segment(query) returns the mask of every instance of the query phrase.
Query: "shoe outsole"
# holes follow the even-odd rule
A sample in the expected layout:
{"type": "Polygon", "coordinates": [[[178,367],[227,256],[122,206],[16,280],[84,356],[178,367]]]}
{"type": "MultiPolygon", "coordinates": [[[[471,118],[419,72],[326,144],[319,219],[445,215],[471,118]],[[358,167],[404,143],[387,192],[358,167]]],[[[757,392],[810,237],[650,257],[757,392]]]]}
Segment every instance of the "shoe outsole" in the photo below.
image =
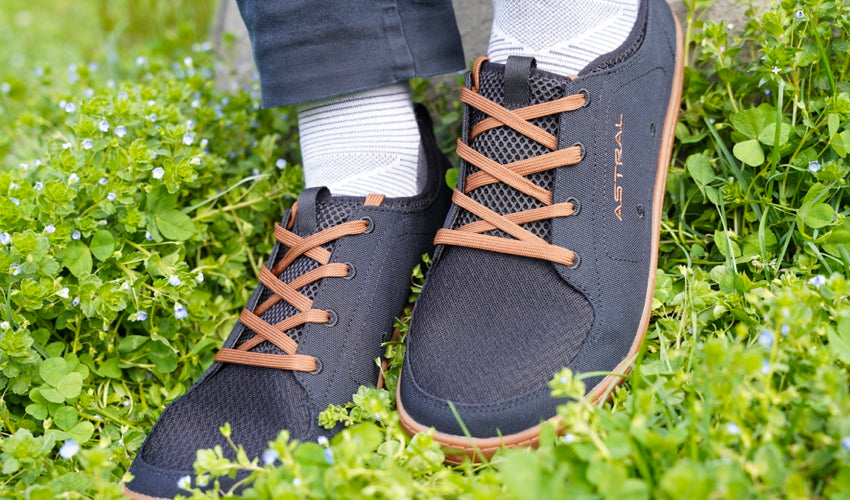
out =
{"type": "MultiPolygon", "coordinates": [[[[671,159],[676,127],[681,100],[684,71],[683,48],[683,35],[680,23],[673,14],[677,41],[673,85],[666,115],[658,161],[657,176],[654,192],[653,221],[653,230],[652,253],[646,298],[638,332],[627,356],[613,371],[614,374],[607,376],[590,390],[586,398],[595,404],[608,400],[616,387],[620,385],[632,369],[649,325],[657,264],[662,210],[667,173],[671,159]]],[[[478,461],[488,460],[501,448],[508,447],[537,446],[542,425],[538,425],[520,432],[491,438],[474,438],[449,434],[437,431],[433,433],[434,440],[441,444],[447,451],[445,461],[451,464],[458,464],[467,459],[478,461]]],[[[408,434],[413,435],[431,429],[415,421],[403,408],[399,391],[400,383],[396,391],[397,408],[402,426],[408,434]]],[[[557,416],[548,421],[554,423],[556,427],[565,431],[557,416]]]]}
{"type": "Polygon", "coordinates": [[[173,500],[161,497],[154,497],[134,492],[130,490],[125,486],[124,489],[123,494],[128,497],[132,500],[173,500]]]}

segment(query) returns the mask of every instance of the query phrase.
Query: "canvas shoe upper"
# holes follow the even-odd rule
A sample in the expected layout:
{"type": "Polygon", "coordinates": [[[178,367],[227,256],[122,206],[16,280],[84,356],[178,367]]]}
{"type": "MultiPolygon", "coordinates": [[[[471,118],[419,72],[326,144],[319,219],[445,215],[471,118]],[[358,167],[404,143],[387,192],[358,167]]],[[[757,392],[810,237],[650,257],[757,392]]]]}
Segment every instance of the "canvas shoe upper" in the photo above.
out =
{"type": "MultiPolygon", "coordinates": [[[[653,292],[663,193],[681,94],[682,70],[680,29],[664,0],[643,1],[635,28],[621,48],[594,61],[578,76],[566,77],[537,70],[531,58],[510,57],[504,65],[477,61],[460,96],[465,105],[464,131],[457,148],[461,161],[458,184],[446,225],[437,233],[435,258],[411,319],[405,362],[398,387],[398,407],[403,425],[411,434],[434,426],[438,442],[470,454],[476,448],[488,456],[503,445],[534,444],[541,422],[554,417],[561,400],[551,398],[548,382],[564,365],[576,372],[628,372],[647,328],[653,292]],[[450,402],[473,438],[465,438],[450,402]]],[[[623,378],[615,375],[586,379],[590,398],[596,398],[623,378]]]]}
{"type": "Polygon", "coordinates": [[[232,426],[232,440],[244,447],[249,457],[259,457],[281,430],[288,429],[293,440],[315,440],[320,434],[330,437],[337,431],[318,428],[317,416],[331,404],[345,404],[361,385],[375,385],[379,375],[375,360],[381,356],[381,344],[390,338],[395,318],[401,314],[409,294],[411,270],[432,247],[433,236],[444,220],[449,204],[449,190],[443,181],[448,162],[436,146],[427,112],[419,106],[417,112],[428,175],[424,191],[415,197],[401,198],[331,196],[325,188],[306,189],[274,230],[275,246],[267,265],[262,269],[259,285],[209,370],[183,395],[167,406],[129,468],[134,477],[126,489],[134,499],[171,498],[182,492],[177,485],[181,476],[194,476],[193,465],[197,450],[220,445],[226,454],[234,455],[218,429],[227,422],[232,426]]]}

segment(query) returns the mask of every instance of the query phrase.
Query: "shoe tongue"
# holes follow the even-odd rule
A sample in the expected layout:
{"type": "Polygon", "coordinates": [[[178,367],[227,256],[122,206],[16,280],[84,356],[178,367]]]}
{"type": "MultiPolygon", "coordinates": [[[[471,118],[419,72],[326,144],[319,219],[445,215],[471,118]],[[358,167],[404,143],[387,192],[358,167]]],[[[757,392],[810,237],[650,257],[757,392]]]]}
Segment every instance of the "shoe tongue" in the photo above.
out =
{"type": "Polygon", "coordinates": [[[317,232],[318,224],[318,216],[317,203],[320,196],[323,198],[329,195],[329,191],[324,187],[305,188],[298,197],[297,202],[297,210],[293,228],[295,233],[304,236],[311,235],[317,232]]]}

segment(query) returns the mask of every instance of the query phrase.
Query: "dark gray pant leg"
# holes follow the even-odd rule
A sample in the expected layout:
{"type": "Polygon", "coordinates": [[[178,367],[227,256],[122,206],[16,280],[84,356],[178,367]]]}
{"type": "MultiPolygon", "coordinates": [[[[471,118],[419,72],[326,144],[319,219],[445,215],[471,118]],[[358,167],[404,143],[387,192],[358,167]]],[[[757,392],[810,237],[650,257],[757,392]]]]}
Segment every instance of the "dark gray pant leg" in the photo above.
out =
{"type": "Polygon", "coordinates": [[[249,31],[260,76],[264,108],[289,105],[386,85],[418,76],[426,76],[460,70],[465,66],[460,38],[450,0],[237,0],[244,21],[249,31]]]}

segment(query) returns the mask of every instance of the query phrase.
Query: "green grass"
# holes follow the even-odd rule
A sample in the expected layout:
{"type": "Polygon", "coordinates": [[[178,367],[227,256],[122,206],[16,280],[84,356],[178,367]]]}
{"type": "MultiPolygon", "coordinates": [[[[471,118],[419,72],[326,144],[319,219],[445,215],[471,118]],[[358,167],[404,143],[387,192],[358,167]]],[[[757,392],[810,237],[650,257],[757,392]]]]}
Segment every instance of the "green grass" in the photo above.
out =
{"type": "MultiPolygon", "coordinates": [[[[348,405],[330,408],[319,417],[322,425],[344,422],[349,428],[330,443],[296,443],[284,431],[270,446],[275,461],[228,460],[221,449],[199,453],[193,485],[239,470],[252,471],[245,498],[850,498],[850,304],[850,226],[846,194],[850,140],[850,9],[842,2],[811,2],[786,1],[752,18],[737,36],[724,25],[700,22],[700,5],[691,2],[686,28],[689,54],[682,111],[667,189],[652,323],[635,370],[607,403],[597,406],[584,401],[559,407],[565,429],[544,428],[539,449],[501,451],[490,462],[449,467],[428,432],[408,439],[394,410],[394,394],[404,343],[387,345],[391,360],[386,391],[362,388],[348,405]]],[[[11,2],[0,19],[0,300],[0,498],[118,498],[124,472],[165,404],[179,396],[210,362],[252,289],[257,270],[271,248],[268,230],[301,189],[301,176],[292,109],[257,111],[256,84],[229,95],[212,87],[210,72],[216,57],[202,46],[211,14],[208,2],[33,2],[11,2]],[[71,439],[82,449],[68,459],[58,452],[71,439]]],[[[436,113],[439,142],[449,152],[460,118],[455,89],[414,81],[414,94],[436,113]]],[[[581,379],[565,369],[552,380],[553,395],[576,396],[585,393],[581,379]]],[[[193,498],[220,498],[228,494],[195,490],[193,498]]],[[[422,268],[414,272],[414,298],[421,285],[422,268]]]]}

